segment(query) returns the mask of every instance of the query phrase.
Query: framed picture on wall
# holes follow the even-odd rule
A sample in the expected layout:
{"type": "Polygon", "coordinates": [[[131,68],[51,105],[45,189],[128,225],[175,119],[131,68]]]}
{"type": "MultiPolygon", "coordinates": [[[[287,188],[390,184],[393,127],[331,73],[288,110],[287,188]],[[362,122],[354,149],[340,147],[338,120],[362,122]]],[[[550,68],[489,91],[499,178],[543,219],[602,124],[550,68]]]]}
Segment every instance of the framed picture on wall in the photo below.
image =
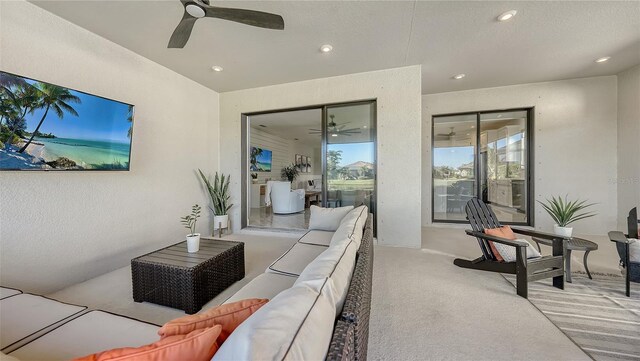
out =
{"type": "Polygon", "coordinates": [[[311,171],[310,157],[306,156],[305,158],[304,156],[304,165],[305,173],[310,173],[311,171]]]}
{"type": "Polygon", "coordinates": [[[295,157],[295,164],[299,171],[302,172],[302,161],[303,163],[302,157],[303,159],[302,155],[298,154],[296,154],[295,157]]]}

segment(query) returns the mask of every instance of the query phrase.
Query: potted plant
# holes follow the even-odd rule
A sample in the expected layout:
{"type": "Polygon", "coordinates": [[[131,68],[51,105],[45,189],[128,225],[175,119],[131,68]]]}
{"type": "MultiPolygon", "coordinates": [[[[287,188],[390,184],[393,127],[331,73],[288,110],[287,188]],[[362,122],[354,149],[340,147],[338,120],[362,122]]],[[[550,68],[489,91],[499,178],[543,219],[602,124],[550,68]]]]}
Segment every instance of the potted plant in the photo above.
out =
{"type": "Polygon", "coordinates": [[[186,236],[187,240],[187,249],[189,253],[194,253],[199,251],[200,234],[195,232],[197,220],[200,216],[201,211],[201,207],[196,203],[192,208],[192,212],[188,215],[181,218],[181,222],[186,228],[190,230],[190,233],[186,236]]]}
{"type": "Polygon", "coordinates": [[[557,198],[552,196],[551,200],[547,199],[546,202],[542,202],[538,201],[555,222],[554,227],[554,233],[559,236],[568,237],[572,236],[573,227],[566,227],[570,224],[579,220],[595,216],[597,214],[592,212],[586,212],[578,213],[585,209],[594,205],[595,204],[588,204],[584,201],[578,200],[570,201],[566,195],[564,199],[559,196],[557,198]]]}
{"type": "Polygon", "coordinates": [[[256,184],[258,181],[258,174],[256,173],[251,173],[252,183],[256,184]]]}
{"type": "Polygon", "coordinates": [[[211,200],[212,206],[209,207],[214,214],[214,230],[219,228],[219,227],[224,229],[228,227],[228,213],[234,204],[229,204],[230,197],[229,192],[230,176],[220,175],[216,172],[213,183],[204,174],[199,168],[198,170],[199,174],[205,185],[209,194],[211,200]]]}
{"type": "Polygon", "coordinates": [[[293,183],[294,179],[299,175],[299,171],[298,167],[294,164],[292,164],[282,168],[281,173],[281,174],[282,179],[285,179],[292,183],[293,183]]]}

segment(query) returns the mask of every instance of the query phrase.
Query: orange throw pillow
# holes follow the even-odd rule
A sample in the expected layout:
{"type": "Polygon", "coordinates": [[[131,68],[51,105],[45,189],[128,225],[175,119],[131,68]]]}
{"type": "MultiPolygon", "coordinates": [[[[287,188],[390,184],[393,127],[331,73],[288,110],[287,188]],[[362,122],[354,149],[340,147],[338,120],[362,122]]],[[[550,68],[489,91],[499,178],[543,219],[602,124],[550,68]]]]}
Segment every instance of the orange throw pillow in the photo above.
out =
{"type": "Polygon", "coordinates": [[[186,335],[177,335],[163,338],[159,341],[152,344],[135,348],[122,348],[110,350],[76,359],[72,361],[161,361],[172,360],[209,361],[218,349],[218,344],[216,341],[222,330],[222,326],[218,325],[210,328],[196,330],[186,335]]]}
{"type": "MultiPolygon", "coordinates": [[[[517,238],[515,234],[509,226],[501,226],[503,227],[488,229],[484,229],[485,234],[510,240],[514,240],[517,238]]],[[[503,262],[504,260],[496,248],[493,241],[488,241],[490,247],[493,254],[498,262],[503,262]]]]}
{"type": "Polygon", "coordinates": [[[175,319],[165,324],[157,333],[163,338],[174,335],[186,334],[195,330],[221,324],[222,330],[217,343],[221,345],[235,329],[246,319],[254,313],[261,307],[268,302],[268,299],[247,299],[236,302],[218,306],[205,311],[199,314],[189,315],[175,319]]]}

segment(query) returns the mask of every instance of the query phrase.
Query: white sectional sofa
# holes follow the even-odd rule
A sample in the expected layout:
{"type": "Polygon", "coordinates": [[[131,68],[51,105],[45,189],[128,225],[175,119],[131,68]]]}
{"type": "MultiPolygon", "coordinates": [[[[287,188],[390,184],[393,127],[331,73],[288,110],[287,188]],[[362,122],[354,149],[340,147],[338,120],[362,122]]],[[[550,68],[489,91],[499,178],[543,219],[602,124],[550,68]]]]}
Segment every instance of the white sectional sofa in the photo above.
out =
{"type": "MultiPolygon", "coordinates": [[[[373,239],[372,218],[365,206],[350,211],[350,224],[347,216],[337,231],[310,230],[262,273],[223,303],[228,303],[250,298],[266,298],[270,301],[238,327],[225,342],[215,355],[213,360],[236,360],[260,358],[277,360],[290,359],[319,359],[366,360],[373,254],[373,239]]],[[[140,346],[158,341],[158,325],[99,310],[90,310],[83,306],[73,305],[7,288],[0,288],[0,351],[20,360],[65,360],[113,348],[140,346]]]]}

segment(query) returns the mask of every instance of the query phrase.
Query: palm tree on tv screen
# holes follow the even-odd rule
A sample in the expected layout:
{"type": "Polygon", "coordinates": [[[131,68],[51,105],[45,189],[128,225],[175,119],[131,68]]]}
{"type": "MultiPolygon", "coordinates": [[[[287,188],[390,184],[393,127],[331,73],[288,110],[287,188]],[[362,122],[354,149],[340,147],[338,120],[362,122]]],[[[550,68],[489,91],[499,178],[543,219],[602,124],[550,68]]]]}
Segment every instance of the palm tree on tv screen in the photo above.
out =
{"type": "Polygon", "coordinates": [[[63,118],[65,112],[78,117],[77,111],[68,103],[79,103],[81,102],[80,98],[72,94],[68,89],[47,83],[37,83],[36,86],[40,93],[39,108],[45,108],[45,111],[42,117],[27,143],[19,150],[19,153],[23,153],[30,144],[40,128],[48,114],[49,110],[52,109],[59,118],[63,118]]]}

